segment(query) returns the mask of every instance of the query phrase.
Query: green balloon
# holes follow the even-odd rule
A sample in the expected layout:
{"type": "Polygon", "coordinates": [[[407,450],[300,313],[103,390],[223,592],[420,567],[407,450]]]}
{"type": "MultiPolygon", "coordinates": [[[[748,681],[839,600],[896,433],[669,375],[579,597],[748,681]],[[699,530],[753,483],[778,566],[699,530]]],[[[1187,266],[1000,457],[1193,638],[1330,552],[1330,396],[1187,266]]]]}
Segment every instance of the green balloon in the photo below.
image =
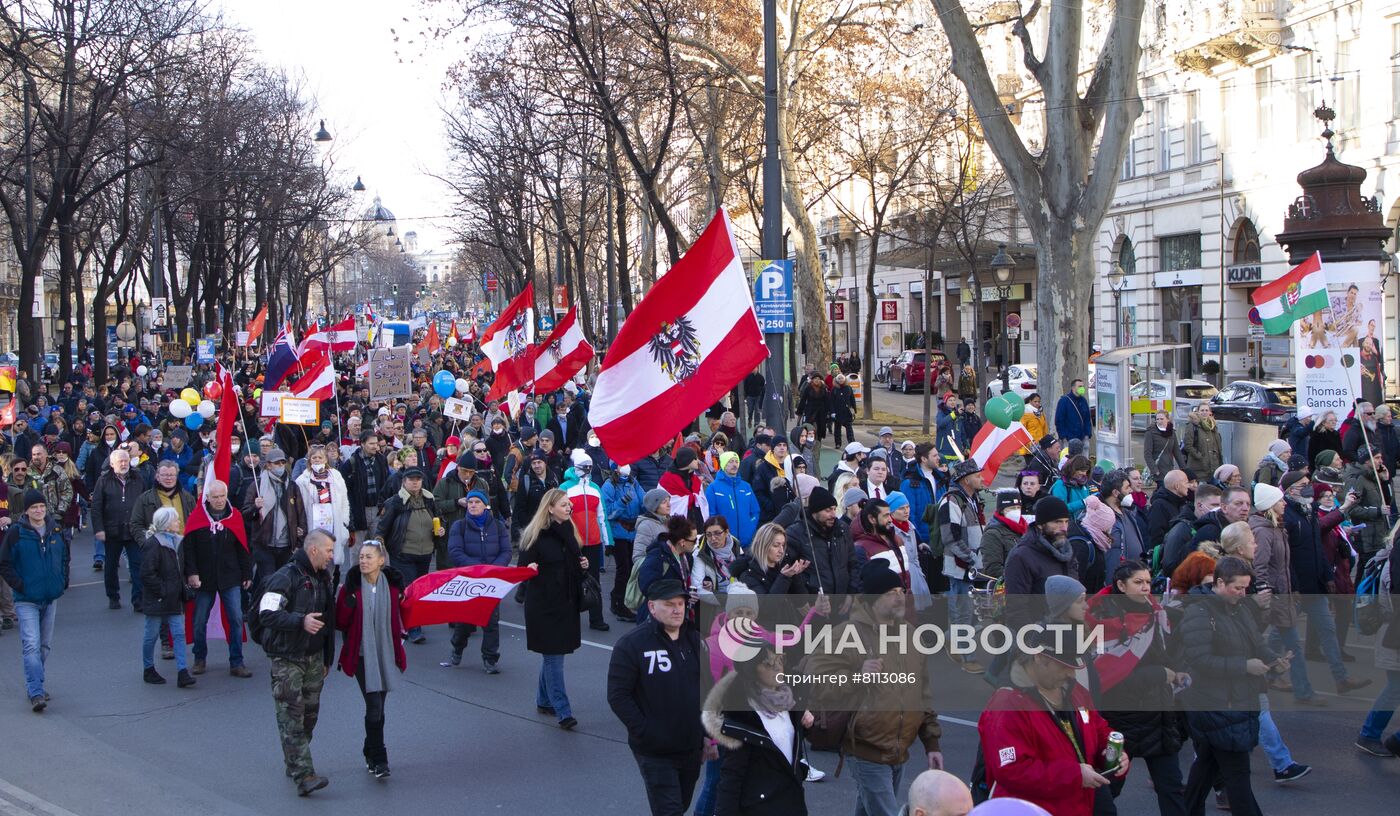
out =
{"type": "Polygon", "coordinates": [[[1010,413],[1012,420],[1019,422],[1025,413],[1026,407],[1025,401],[1020,395],[1013,391],[1008,391],[1001,396],[1007,401],[1010,408],[1010,413]]]}
{"type": "Polygon", "coordinates": [[[1006,429],[1013,422],[1011,405],[1001,396],[988,401],[985,406],[984,413],[987,420],[1000,429],[1006,429]]]}
{"type": "Polygon", "coordinates": [[[1116,468],[1114,463],[1106,459],[1100,459],[1097,463],[1097,467],[1102,469],[1106,474],[1116,468]]]}

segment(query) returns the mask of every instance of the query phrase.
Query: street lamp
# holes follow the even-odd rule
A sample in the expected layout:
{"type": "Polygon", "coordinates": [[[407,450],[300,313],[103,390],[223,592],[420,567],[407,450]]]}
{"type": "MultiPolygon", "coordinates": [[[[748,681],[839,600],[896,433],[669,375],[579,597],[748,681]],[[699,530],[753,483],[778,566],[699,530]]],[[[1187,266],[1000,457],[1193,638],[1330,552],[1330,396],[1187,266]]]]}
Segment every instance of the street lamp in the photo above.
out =
{"type": "Polygon", "coordinates": [[[366,187],[362,182],[361,177],[357,175],[356,181],[352,187],[352,192],[358,193],[362,193],[366,191],[366,187]]]}
{"type": "Polygon", "coordinates": [[[842,277],[839,271],[831,266],[825,279],[829,307],[828,312],[828,321],[830,325],[830,345],[832,357],[832,362],[835,362],[836,354],[836,333],[834,308],[838,292],[838,288],[842,277]]]}
{"type": "Polygon", "coordinates": [[[1006,244],[999,244],[997,252],[989,264],[995,277],[1001,317],[1002,363],[1001,379],[1002,383],[1002,394],[1006,394],[1009,388],[1009,341],[1006,324],[1006,303],[1012,294],[1010,282],[1014,269],[1014,261],[1006,254],[1006,244]]]}
{"type": "Polygon", "coordinates": [[[1116,260],[1106,278],[1113,295],[1114,303],[1115,337],[1114,348],[1119,347],[1122,343],[1122,319],[1120,307],[1121,303],[1121,295],[1127,284],[1127,275],[1121,264],[1116,260]]]}
{"type": "Polygon", "coordinates": [[[322,118],[319,128],[314,137],[315,141],[320,143],[329,142],[333,140],[332,136],[326,128],[324,120],[322,118]]]}

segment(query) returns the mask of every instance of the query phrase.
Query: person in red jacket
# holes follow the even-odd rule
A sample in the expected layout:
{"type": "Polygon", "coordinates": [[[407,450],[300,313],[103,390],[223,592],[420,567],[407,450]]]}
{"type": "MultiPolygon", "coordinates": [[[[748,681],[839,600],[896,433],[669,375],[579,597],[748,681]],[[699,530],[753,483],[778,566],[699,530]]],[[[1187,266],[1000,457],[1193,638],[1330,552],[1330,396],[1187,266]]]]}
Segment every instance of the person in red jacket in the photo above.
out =
{"type": "Polygon", "coordinates": [[[991,798],[1018,798],[1032,802],[1058,816],[1089,816],[1093,813],[1096,789],[1110,785],[1109,776],[1125,776],[1130,762],[1125,753],[1116,768],[1106,768],[1104,759],[1110,728],[1093,706],[1087,691],[1075,683],[1075,673],[1085,665],[1074,649],[1073,634],[1066,631],[1061,642],[1054,630],[1042,633],[1039,653],[1019,655],[1010,675],[1011,686],[997,690],[977,723],[991,798]]]}

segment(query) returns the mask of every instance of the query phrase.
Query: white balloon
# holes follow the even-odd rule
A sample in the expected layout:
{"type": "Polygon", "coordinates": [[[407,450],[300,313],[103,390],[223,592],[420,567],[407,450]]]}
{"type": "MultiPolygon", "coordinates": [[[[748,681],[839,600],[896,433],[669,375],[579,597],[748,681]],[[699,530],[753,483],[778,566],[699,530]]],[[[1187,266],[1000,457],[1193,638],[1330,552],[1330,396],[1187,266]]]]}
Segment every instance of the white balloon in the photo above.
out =
{"type": "Polygon", "coordinates": [[[470,382],[464,378],[458,378],[455,382],[456,389],[459,394],[463,394],[468,393],[470,386],[470,382]]]}
{"type": "Polygon", "coordinates": [[[215,405],[212,401],[205,399],[200,402],[197,409],[199,415],[206,419],[212,418],[216,411],[215,405]]]}
{"type": "Polygon", "coordinates": [[[149,372],[148,367],[144,365],[140,365],[137,369],[137,374],[142,377],[146,376],[149,372]]]}
{"type": "Polygon", "coordinates": [[[183,419],[189,416],[193,410],[189,404],[184,399],[176,399],[171,402],[169,408],[172,415],[178,419],[183,419]]]}

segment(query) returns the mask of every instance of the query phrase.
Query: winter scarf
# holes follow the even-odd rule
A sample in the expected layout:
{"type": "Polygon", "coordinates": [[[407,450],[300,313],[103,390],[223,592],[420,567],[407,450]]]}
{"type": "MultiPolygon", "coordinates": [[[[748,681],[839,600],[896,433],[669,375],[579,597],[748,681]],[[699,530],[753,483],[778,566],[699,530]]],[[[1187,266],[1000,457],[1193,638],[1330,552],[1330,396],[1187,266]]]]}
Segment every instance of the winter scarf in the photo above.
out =
{"type": "Polygon", "coordinates": [[[1027,528],[1029,523],[1024,517],[1019,519],[1013,520],[999,513],[995,513],[993,518],[998,520],[1018,537],[1023,536],[1027,528]]]}

